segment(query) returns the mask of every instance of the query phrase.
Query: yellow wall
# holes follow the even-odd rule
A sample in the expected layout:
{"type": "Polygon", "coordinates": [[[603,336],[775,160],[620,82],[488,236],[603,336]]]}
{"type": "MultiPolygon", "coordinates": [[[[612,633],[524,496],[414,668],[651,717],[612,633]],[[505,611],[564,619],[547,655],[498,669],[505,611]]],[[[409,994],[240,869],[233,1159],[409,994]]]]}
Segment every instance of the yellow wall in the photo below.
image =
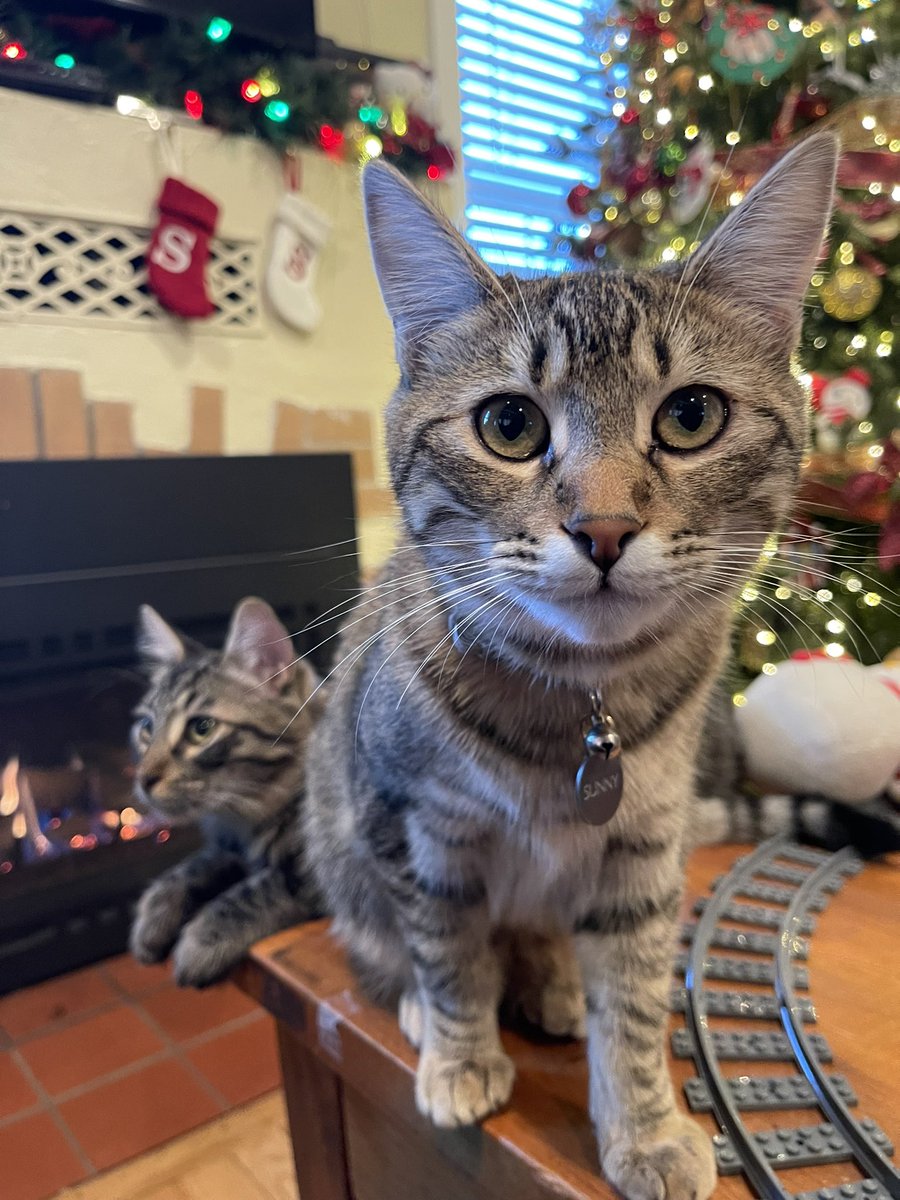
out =
{"type": "MultiPolygon", "coordinates": [[[[202,324],[167,319],[143,330],[108,329],[100,321],[0,320],[0,366],[72,368],[82,373],[84,392],[93,400],[128,400],[134,403],[137,440],[143,446],[177,450],[187,445],[190,385],[222,388],[226,396],[226,451],[233,453],[266,452],[271,446],[275,404],[283,399],[305,407],[381,410],[396,378],[391,336],[369,260],[358,191],[358,171],[311,150],[302,154],[303,194],[326,211],[334,227],[321,257],[317,287],[324,313],[322,324],[312,335],[295,333],[266,312],[260,336],[222,336],[203,331],[202,324]]],[[[155,200],[165,171],[158,137],[145,122],[120,116],[114,110],[53,100],[0,88],[0,206],[15,210],[145,226],[153,224],[155,200]]],[[[173,133],[182,176],[221,203],[219,231],[223,236],[258,240],[264,261],[271,217],[283,189],[280,163],[271,150],[252,139],[225,137],[210,129],[178,126],[173,133]]],[[[362,522],[363,552],[368,565],[380,558],[390,539],[390,521],[374,517],[362,522]]]]}

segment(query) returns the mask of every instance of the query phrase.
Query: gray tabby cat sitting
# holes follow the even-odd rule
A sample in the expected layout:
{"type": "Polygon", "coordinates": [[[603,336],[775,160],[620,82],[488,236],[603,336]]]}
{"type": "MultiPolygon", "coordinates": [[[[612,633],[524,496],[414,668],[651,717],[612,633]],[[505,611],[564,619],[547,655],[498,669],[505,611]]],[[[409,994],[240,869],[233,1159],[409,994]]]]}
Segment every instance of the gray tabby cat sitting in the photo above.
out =
{"type": "Polygon", "coordinates": [[[132,739],[137,758],[135,791],[138,802],[172,823],[199,822],[204,832],[204,846],[153,882],[141,898],[131,932],[131,952],[145,964],[163,960],[173,951],[175,980],[181,985],[203,987],[221,979],[255,940],[320,912],[312,886],[299,875],[299,810],[303,798],[304,749],[317,707],[307,702],[317,681],[309,664],[296,659],[290,637],[270,607],[261,600],[248,597],[235,608],[224,649],[215,653],[179,635],[148,605],[140,610],[139,654],[150,671],[150,685],[136,711],[132,739]]]}
{"type": "Polygon", "coordinates": [[[802,305],[831,208],[838,145],[828,134],[810,138],[784,158],[683,266],[630,273],[582,271],[540,279],[499,278],[396,172],[379,162],[365,168],[365,202],[376,269],[395,332],[400,379],[386,415],[388,460],[404,526],[398,547],[346,630],[327,706],[309,745],[305,848],[336,927],[363,976],[398,1000],[401,1025],[420,1050],[416,1087],[419,1109],[441,1126],[468,1125],[507,1103],[515,1072],[499,1038],[497,1012],[504,994],[552,1033],[588,1033],[591,1110],[606,1176],[631,1200],[706,1200],[716,1181],[710,1138],[677,1108],[666,1064],[667,1005],[686,847],[695,819],[695,772],[708,701],[727,654],[731,612],[769,534],[783,523],[792,506],[807,434],[807,399],[792,369],[802,305]]]}

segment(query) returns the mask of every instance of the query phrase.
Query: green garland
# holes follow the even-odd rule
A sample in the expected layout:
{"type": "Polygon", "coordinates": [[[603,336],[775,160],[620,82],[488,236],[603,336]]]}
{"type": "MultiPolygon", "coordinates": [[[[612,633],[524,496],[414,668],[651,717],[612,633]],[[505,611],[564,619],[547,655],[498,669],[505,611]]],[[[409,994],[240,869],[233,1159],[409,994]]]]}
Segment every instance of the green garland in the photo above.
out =
{"type": "MultiPolygon", "coordinates": [[[[46,5],[0,3],[0,56],[11,42],[24,48],[21,66],[27,61],[71,63],[55,70],[58,83],[88,67],[101,75],[105,100],[112,103],[118,94],[133,95],[153,108],[184,110],[204,123],[229,133],[257,136],[281,152],[299,143],[316,144],[332,153],[362,158],[382,152],[405,173],[438,176],[453,168],[453,158],[432,127],[411,113],[398,124],[396,114],[385,114],[372,99],[372,64],[367,60],[315,60],[231,34],[227,21],[217,27],[226,34],[217,40],[210,36],[211,29],[178,19],[164,19],[82,18],[48,12],[46,5]],[[246,88],[247,83],[262,83],[262,91],[246,88]]],[[[15,84],[16,60],[7,58],[3,81],[15,84]]]]}

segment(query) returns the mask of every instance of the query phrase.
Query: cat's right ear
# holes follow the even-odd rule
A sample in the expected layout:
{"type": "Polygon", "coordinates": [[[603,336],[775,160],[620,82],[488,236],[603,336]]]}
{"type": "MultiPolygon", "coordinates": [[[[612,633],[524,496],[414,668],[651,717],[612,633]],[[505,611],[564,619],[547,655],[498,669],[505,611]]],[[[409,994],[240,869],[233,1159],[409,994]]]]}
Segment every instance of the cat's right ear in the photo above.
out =
{"type": "Polygon", "coordinates": [[[472,310],[499,287],[495,276],[448,221],[393,167],[377,159],[366,166],[363,175],[363,194],[370,245],[380,289],[394,327],[398,362],[405,372],[412,373],[424,341],[434,330],[472,310]]]}
{"type": "Polygon", "coordinates": [[[160,665],[170,665],[183,660],[186,655],[186,645],[181,637],[162,617],[152,606],[145,604],[140,606],[139,613],[137,644],[138,653],[143,660],[160,665]]]}

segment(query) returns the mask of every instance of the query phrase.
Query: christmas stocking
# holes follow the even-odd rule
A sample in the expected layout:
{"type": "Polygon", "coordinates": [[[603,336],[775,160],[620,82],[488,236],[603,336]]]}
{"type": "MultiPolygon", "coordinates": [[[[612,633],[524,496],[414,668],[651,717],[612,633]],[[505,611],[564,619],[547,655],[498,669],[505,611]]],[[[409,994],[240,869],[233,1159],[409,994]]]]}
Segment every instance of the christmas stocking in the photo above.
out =
{"type": "Polygon", "coordinates": [[[294,192],[288,192],[283,197],[274,217],[272,249],[266,276],[266,289],[269,300],[277,315],[288,325],[305,332],[312,332],[320,322],[321,311],[314,289],[318,257],[330,231],[330,222],[321,210],[294,192]]]}
{"type": "Polygon", "coordinates": [[[215,202],[177,179],[169,177],[165,181],[158,202],[160,217],[152,238],[148,259],[149,285],[163,306],[170,311],[185,318],[200,318],[209,316],[215,309],[205,290],[204,271],[209,252],[209,240],[215,226],[219,210],[215,202]]]}

